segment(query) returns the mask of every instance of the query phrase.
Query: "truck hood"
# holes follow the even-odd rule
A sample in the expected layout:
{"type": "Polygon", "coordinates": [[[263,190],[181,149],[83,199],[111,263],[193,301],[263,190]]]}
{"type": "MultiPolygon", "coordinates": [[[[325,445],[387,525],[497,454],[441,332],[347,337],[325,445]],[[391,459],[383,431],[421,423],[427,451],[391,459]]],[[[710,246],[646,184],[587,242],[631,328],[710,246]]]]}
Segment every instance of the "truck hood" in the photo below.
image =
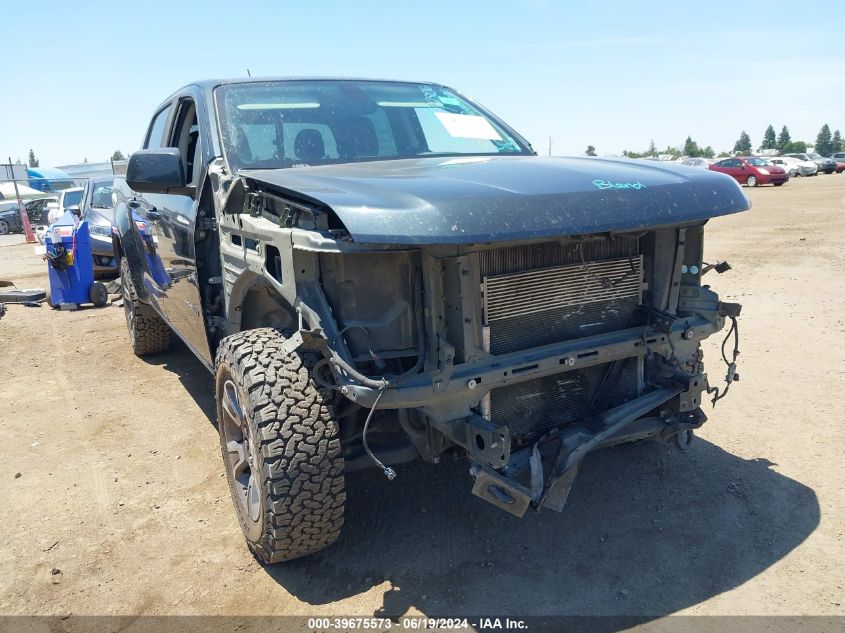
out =
{"type": "Polygon", "coordinates": [[[490,242],[639,229],[696,221],[747,210],[750,204],[734,179],[711,171],[658,162],[585,158],[543,158],[534,156],[496,157],[429,158],[377,161],[269,170],[242,170],[239,174],[292,195],[331,208],[357,243],[446,244],[490,242]]]}

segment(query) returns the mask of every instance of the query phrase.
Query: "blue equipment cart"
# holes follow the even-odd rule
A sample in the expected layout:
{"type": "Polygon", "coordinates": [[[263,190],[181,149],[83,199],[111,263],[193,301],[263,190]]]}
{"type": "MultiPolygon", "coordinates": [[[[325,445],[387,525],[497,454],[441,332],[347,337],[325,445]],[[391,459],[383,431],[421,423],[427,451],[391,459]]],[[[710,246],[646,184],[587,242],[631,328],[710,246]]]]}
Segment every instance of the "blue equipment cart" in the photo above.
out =
{"type": "Polygon", "coordinates": [[[108,293],[104,284],[94,281],[92,252],[87,222],[79,220],[72,212],[68,211],[49,227],[45,236],[46,255],[51,295],[50,304],[55,308],[73,309],[84,303],[90,303],[99,307],[108,303],[108,293]]]}

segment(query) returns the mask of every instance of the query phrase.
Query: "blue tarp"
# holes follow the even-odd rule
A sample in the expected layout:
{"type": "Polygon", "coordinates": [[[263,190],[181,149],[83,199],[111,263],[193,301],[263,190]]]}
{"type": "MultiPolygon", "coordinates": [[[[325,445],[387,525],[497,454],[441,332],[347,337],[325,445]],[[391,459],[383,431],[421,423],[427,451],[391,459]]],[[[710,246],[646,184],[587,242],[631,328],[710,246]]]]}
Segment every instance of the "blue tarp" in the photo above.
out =
{"type": "Polygon", "coordinates": [[[63,171],[55,168],[44,167],[46,168],[37,167],[39,168],[28,168],[29,186],[36,189],[46,192],[57,192],[66,188],[76,186],[73,178],[63,171]]]}

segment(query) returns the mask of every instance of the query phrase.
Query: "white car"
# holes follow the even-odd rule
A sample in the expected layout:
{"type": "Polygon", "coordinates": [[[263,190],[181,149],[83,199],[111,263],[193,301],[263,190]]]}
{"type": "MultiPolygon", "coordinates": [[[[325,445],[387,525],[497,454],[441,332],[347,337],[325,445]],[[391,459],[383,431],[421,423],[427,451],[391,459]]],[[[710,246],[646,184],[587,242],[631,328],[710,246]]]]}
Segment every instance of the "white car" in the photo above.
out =
{"type": "Polygon", "coordinates": [[[781,156],[779,157],[773,157],[769,159],[772,163],[781,167],[788,172],[791,177],[802,176],[815,176],[818,172],[818,165],[812,161],[806,161],[796,158],[788,156],[781,156]]]}
{"type": "Polygon", "coordinates": [[[708,169],[712,161],[708,159],[704,158],[696,157],[683,159],[681,162],[682,165],[704,169],[708,169]]]}
{"type": "Polygon", "coordinates": [[[65,189],[60,192],[58,202],[55,207],[50,209],[48,216],[48,223],[52,225],[57,220],[71,207],[75,207],[78,209],[81,203],[84,189],[82,187],[65,189]]]}

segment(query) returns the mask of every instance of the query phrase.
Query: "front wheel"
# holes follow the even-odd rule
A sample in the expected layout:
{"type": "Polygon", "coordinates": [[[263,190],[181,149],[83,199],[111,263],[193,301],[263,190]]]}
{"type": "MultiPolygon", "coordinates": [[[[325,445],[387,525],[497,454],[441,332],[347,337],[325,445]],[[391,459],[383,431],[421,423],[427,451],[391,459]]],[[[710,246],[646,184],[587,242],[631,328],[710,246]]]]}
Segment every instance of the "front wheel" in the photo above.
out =
{"type": "Polygon", "coordinates": [[[749,175],[746,180],[746,185],[749,187],[756,187],[758,183],[757,178],[753,175],[749,175]]]}
{"type": "Polygon", "coordinates": [[[344,464],[337,423],[328,402],[330,394],[313,380],[312,369],[318,360],[314,355],[297,351],[284,355],[281,347],[286,339],[279,331],[267,327],[234,334],[222,340],[217,352],[215,385],[220,443],[229,486],[241,527],[250,549],[264,563],[274,563],[298,558],[323,549],[337,540],[344,520],[345,494],[344,464]]]}
{"type": "Polygon", "coordinates": [[[10,233],[10,228],[8,223],[4,220],[0,220],[0,235],[6,235],[10,233]]]}

